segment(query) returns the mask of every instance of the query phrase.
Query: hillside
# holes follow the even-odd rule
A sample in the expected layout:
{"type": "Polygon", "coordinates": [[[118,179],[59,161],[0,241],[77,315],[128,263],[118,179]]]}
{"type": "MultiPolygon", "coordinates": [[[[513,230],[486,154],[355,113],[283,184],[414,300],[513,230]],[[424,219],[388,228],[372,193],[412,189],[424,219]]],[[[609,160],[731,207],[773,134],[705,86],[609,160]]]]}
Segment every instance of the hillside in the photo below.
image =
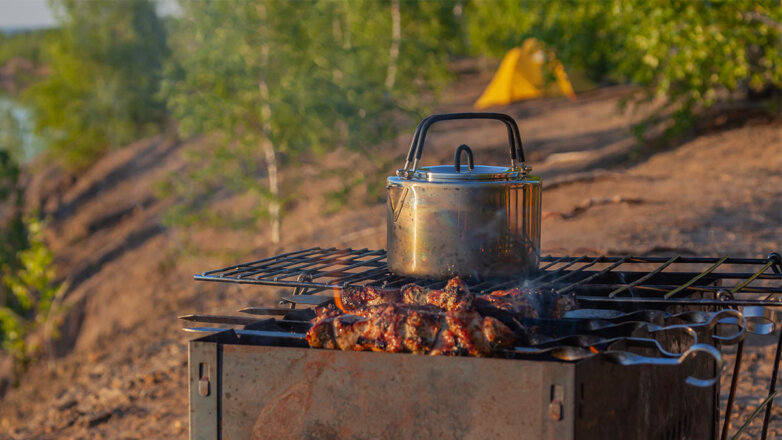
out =
{"type": "MultiPolygon", "coordinates": [[[[84,173],[72,178],[54,168],[42,167],[30,180],[28,200],[52,218],[48,238],[56,257],[57,273],[69,282],[67,319],[48,361],[33,366],[18,388],[7,389],[0,403],[0,438],[185,438],[187,434],[187,336],[176,316],[188,313],[231,313],[246,305],[275,305],[276,289],[196,283],[191,275],[244,260],[315,245],[378,248],[385,247],[385,207],[381,204],[367,206],[354,199],[336,214],[323,214],[326,193],[339,187],[338,175],[323,173],[320,162],[304,164],[299,170],[283,172],[283,178],[318,181],[299,194],[284,222],[282,249],[271,246],[265,230],[163,227],[162,215],[175,201],[156,197],[159,180],[185,166],[183,154],[207,139],[172,140],[160,135],[114,151],[84,173]]],[[[619,114],[616,102],[630,90],[618,86],[585,93],[575,102],[554,98],[523,102],[502,110],[516,117],[534,173],[544,178],[543,250],[547,253],[590,254],[682,253],[715,256],[726,254],[755,257],[782,250],[782,127],[779,120],[740,118],[697,137],[670,142],[655,150],[640,148],[627,130],[644,112],[619,114]]],[[[503,131],[489,123],[455,123],[434,131],[425,153],[426,163],[449,163],[454,148],[462,142],[473,146],[478,163],[507,161],[503,131]]],[[[468,110],[489,78],[483,73],[467,72],[446,94],[440,112],[468,110]]],[[[744,376],[735,420],[742,422],[764,395],[765,382],[744,376]]],[[[753,347],[745,360],[748,369],[767,370],[771,362],[770,347],[753,347]]],[[[361,168],[361,160],[338,151],[323,159],[326,169],[335,169],[345,162],[361,168]]],[[[212,202],[215,210],[248,210],[247,201],[230,198],[212,202]]],[[[390,159],[407,150],[410,133],[388,146],[390,159]]],[[[782,398],[777,398],[772,425],[782,436],[782,398]]],[[[757,435],[757,422],[746,433],[757,435]]]]}

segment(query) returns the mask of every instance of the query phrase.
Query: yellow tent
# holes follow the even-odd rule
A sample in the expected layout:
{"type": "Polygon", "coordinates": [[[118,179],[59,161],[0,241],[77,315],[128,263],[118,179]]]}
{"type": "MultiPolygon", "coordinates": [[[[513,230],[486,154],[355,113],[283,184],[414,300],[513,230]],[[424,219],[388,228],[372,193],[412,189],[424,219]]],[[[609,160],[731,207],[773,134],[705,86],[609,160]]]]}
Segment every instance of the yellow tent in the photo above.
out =
{"type": "Polygon", "coordinates": [[[541,43],[533,37],[524,41],[522,47],[511,49],[504,57],[498,70],[481,96],[474,105],[477,110],[492,106],[506,105],[514,101],[538,97],[544,95],[563,94],[571,99],[575,99],[575,93],[563,67],[551,51],[546,51],[541,43]],[[547,82],[544,75],[546,71],[552,72],[556,82],[547,82]]]}

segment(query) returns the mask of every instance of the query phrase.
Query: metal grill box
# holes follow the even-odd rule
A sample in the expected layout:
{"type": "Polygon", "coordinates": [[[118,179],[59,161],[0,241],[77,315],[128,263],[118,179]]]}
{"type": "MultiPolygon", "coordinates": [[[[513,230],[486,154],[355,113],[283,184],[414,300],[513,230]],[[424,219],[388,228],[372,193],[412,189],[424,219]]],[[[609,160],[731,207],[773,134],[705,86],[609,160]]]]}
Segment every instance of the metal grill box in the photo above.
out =
{"type": "Polygon", "coordinates": [[[319,350],[285,346],[286,342],[272,338],[237,337],[231,330],[192,340],[189,347],[190,439],[260,439],[311,438],[387,439],[416,438],[467,439],[503,438],[514,439],[695,439],[716,437],[718,418],[717,385],[702,389],[685,384],[686,376],[713,377],[715,362],[693,362],[676,366],[622,366],[594,357],[577,362],[424,356],[420,355],[319,350]]]}

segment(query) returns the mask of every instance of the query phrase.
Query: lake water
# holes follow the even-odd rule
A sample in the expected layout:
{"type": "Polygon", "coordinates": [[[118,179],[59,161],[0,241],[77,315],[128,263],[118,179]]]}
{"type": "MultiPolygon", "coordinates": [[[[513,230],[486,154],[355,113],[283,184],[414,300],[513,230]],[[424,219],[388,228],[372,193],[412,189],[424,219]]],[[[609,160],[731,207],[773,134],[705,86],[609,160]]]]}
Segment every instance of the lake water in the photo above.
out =
{"type": "Polygon", "coordinates": [[[27,162],[42,152],[45,148],[45,144],[42,139],[34,134],[34,130],[33,115],[31,111],[18,103],[5,96],[0,96],[0,147],[11,147],[19,153],[23,162],[27,162]]]}

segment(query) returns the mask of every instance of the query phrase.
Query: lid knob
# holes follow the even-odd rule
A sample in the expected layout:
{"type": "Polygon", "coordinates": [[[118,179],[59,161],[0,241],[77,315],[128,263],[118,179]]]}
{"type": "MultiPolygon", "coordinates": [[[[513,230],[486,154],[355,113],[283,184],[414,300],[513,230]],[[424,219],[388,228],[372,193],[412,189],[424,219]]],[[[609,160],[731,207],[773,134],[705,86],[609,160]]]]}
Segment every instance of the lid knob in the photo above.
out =
{"type": "Polygon", "coordinates": [[[471,173],[474,169],[474,157],[469,145],[463,144],[456,148],[454,159],[454,167],[456,172],[459,173],[461,167],[460,160],[462,152],[467,152],[468,162],[468,168],[471,173]]]}

